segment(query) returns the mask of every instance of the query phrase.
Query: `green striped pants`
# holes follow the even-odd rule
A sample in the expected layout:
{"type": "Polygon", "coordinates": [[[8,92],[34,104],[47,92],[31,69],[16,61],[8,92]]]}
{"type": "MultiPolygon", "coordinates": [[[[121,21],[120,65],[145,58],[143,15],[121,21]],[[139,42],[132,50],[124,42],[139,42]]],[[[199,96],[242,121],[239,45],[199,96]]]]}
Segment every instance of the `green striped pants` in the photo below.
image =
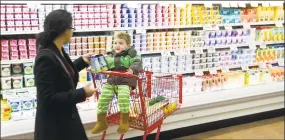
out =
{"type": "Polygon", "coordinates": [[[128,85],[112,85],[107,83],[104,87],[101,94],[99,98],[98,105],[98,109],[97,114],[100,114],[107,113],[109,105],[111,102],[115,93],[118,93],[118,103],[120,110],[121,113],[127,113],[129,112],[130,104],[129,97],[130,99],[130,89],[128,85]]]}

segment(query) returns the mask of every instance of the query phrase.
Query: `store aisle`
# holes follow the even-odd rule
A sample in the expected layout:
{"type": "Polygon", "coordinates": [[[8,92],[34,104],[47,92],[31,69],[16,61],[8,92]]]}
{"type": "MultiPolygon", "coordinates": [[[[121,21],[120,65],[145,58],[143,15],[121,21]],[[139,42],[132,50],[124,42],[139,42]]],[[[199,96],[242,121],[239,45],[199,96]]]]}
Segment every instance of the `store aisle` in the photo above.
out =
{"type": "Polygon", "coordinates": [[[174,140],[195,140],[214,139],[220,140],[225,139],[268,139],[281,139],[279,140],[283,139],[284,140],[284,116],[276,118],[270,119],[255,122],[236,126],[229,127],[207,132],[184,137],[176,139],[174,140]]]}

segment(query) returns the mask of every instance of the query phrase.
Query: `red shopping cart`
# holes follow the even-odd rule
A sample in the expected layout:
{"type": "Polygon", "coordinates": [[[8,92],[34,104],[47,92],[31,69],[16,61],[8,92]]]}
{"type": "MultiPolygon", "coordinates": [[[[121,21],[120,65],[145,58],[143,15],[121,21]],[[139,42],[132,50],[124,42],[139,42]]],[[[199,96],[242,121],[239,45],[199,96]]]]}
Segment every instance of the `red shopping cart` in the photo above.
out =
{"type": "MultiPolygon", "coordinates": [[[[157,140],[159,139],[160,131],[164,119],[175,111],[179,109],[182,103],[182,75],[176,75],[157,73],[146,71],[141,71],[138,76],[126,73],[106,71],[107,72],[96,73],[98,74],[92,73],[92,78],[95,88],[98,88],[98,93],[96,94],[97,100],[100,96],[100,93],[104,85],[107,82],[106,77],[111,76],[131,77],[137,79],[137,88],[131,91],[130,102],[130,109],[129,120],[130,128],[132,128],[144,131],[143,140],[146,140],[147,136],[153,131],[157,128],[156,139],[157,140]]],[[[107,114],[107,122],[110,124],[114,124],[119,125],[120,116],[120,112],[119,107],[117,103],[118,99],[116,94],[115,94],[112,101],[109,106],[107,114]]],[[[101,140],[104,140],[106,132],[105,130],[101,136],[101,140]]],[[[120,139],[123,139],[124,134],[120,134],[120,139]]]]}

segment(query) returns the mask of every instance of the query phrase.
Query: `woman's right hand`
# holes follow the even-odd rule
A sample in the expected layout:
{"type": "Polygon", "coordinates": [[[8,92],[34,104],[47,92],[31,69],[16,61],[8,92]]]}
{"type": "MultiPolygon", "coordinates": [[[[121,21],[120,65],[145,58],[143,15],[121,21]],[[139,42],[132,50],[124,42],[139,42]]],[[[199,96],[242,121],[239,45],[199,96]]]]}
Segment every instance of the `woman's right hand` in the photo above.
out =
{"type": "Polygon", "coordinates": [[[84,89],[86,97],[90,97],[91,96],[96,92],[98,91],[97,87],[96,90],[90,82],[89,84],[87,84],[86,87],[85,85],[83,89],[84,89]]]}

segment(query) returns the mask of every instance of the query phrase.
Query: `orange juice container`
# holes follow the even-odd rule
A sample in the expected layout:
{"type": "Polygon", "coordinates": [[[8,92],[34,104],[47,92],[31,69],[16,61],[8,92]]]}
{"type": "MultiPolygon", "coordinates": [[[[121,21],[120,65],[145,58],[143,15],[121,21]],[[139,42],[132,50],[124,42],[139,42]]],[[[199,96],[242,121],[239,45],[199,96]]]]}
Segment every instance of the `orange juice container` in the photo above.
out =
{"type": "Polygon", "coordinates": [[[206,78],[204,78],[202,84],[202,91],[207,91],[205,92],[209,91],[210,84],[208,79],[206,78]]]}

